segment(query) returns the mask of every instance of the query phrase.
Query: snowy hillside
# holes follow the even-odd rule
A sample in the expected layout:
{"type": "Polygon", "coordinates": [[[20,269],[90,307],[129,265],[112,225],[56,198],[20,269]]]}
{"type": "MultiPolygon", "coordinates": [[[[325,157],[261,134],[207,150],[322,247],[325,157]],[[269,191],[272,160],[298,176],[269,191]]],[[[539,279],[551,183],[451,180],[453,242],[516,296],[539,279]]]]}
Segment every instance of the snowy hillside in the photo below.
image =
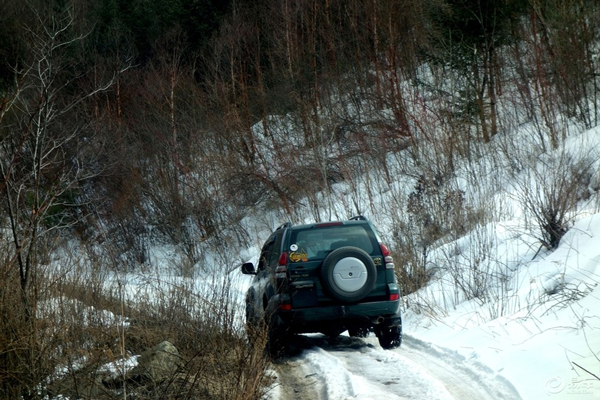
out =
{"type": "MultiPolygon", "coordinates": [[[[409,335],[455,351],[468,359],[476,359],[510,381],[524,399],[549,398],[600,398],[600,215],[598,211],[598,193],[600,131],[594,129],[570,137],[563,149],[547,155],[559,159],[566,151],[575,157],[591,157],[593,177],[584,189],[594,193],[592,197],[580,201],[569,217],[574,222],[555,250],[542,249],[533,227],[528,224],[527,209],[523,210],[522,197],[513,191],[523,189],[514,182],[507,182],[506,190],[497,195],[512,212],[506,212],[506,219],[493,222],[435,250],[432,263],[440,267],[430,285],[406,298],[405,332],[409,335]],[[468,299],[458,287],[469,283],[471,278],[479,280],[487,292],[481,296],[468,299]],[[480,265],[473,268],[474,260],[481,260],[480,265]],[[468,278],[464,274],[476,274],[468,278]]],[[[552,185],[556,171],[546,170],[546,181],[531,183],[530,189],[544,193],[543,185],[552,185]]]]}
{"type": "Polygon", "coordinates": [[[495,300],[481,305],[475,300],[467,300],[448,307],[432,301],[428,294],[430,290],[439,290],[450,297],[455,291],[451,281],[434,284],[407,301],[422,302],[432,307],[410,307],[405,313],[405,332],[409,335],[454,351],[465,358],[477,360],[513,384],[523,399],[555,398],[560,399],[591,399],[600,397],[600,285],[600,213],[583,217],[575,224],[563,239],[558,249],[550,253],[543,253],[531,260],[535,249],[513,234],[506,236],[504,227],[498,226],[499,246],[505,249],[506,258],[496,261],[503,266],[514,265],[514,271],[502,288],[496,288],[502,294],[495,300]]]}

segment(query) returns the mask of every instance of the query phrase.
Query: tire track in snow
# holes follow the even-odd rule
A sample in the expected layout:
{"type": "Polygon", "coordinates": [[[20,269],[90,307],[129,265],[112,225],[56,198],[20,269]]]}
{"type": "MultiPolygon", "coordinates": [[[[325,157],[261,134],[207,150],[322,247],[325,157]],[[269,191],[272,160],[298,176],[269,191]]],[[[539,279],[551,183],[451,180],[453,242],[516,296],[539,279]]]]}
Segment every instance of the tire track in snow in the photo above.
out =
{"type": "Polygon", "coordinates": [[[344,335],[332,340],[320,335],[301,335],[295,344],[300,350],[300,354],[277,362],[275,368],[278,378],[278,383],[269,398],[273,400],[331,400],[412,399],[420,399],[425,398],[435,400],[458,399],[462,400],[475,399],[480,400],[497,399],[506,400],[519,399],[518,395],[511,385],[478,365],[472,371],[466,361],[457,359],[450,352],[444,353],[408,336],[400,349],[390,351],[381,349],[374,336],[365,339],[351,338],[344,335]]]}
{"type": "Polygon", "coordinates": [[[406,335],[403,341],[403,355],[419,363],[424,368],[443,382],[455,399],[492,400],[520,400],[521,398],[514,386],[504,378],[496,374],[489,368],[475,361],[468,360],[454,352],[445,349],[441,349],[406,335]]]}

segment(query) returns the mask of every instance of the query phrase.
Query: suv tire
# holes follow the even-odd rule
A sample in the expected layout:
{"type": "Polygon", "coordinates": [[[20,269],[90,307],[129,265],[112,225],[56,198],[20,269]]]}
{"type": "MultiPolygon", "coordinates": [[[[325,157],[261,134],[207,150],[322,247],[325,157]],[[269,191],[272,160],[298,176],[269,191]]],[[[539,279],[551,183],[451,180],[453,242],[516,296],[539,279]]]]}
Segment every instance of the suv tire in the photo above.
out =
{"type": "Polygon", "coordinates": [[[339,248],[330,252],[323,262],[321,269],[321,279],[323,285],[331,296],[340,301],[348,303],[357,302],[361,300],[369,294],[373,288],[377,277],[377,271],[372,259],[365,251],[356,247],[349,246],[339,248]]]}
{"type": "Polygon", "coordinates": [[[268,334],[267,338],[266,349],[270,357],[276,358],[284,354],[286,349],[288,339],[285,331],[279,329],[275,329],[273,326],[269,326],[267,334],[268,334]]]}
{"type": "Polygon", "coordinates": [[[377,337],[379,341],[380,346],[384,349],[391,349],[399,347],[401,345],[402,331],[401,326],[392,326],[390,327],[379,327],[375,328],[375,332],[377,337]]]}
{"type": "Polygon", "coordinates": [[[362,327],[354,327],[348,328],[348,332],[350,337],[366,338],[369,335],[370,331],[369,327],[364,327],[360,326],[362,327]]]}

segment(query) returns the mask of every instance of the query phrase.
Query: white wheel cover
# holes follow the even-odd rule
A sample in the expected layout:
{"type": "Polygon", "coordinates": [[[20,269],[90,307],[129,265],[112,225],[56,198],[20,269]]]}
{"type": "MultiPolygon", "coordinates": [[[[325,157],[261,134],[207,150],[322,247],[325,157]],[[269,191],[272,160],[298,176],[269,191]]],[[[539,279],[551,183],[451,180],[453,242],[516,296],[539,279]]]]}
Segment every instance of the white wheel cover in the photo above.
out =
{"type": "Polygon", "coordinates": [[[332,273],[334,284],[341,290],[347,292],[355,292],[361,289],[367,281],[368,275],[367,268],[361,260],[353,257],[346,257],[337,262],[333,269],[332,273]]]}

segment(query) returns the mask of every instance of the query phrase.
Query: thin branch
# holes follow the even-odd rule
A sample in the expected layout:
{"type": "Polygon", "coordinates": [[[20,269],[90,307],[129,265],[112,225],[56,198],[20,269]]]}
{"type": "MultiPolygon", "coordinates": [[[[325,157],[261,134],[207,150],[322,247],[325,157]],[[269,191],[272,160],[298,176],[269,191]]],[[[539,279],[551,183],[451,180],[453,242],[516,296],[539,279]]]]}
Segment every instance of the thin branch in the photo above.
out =
{"type": "Polygon", "coordinates": [[[587,373],[592,376],[598,380],[600,380],[600,377],[597,375],[596,375],[585,368],[581,366],[575,362],[573,362],[571,363],[587,373]]]}

